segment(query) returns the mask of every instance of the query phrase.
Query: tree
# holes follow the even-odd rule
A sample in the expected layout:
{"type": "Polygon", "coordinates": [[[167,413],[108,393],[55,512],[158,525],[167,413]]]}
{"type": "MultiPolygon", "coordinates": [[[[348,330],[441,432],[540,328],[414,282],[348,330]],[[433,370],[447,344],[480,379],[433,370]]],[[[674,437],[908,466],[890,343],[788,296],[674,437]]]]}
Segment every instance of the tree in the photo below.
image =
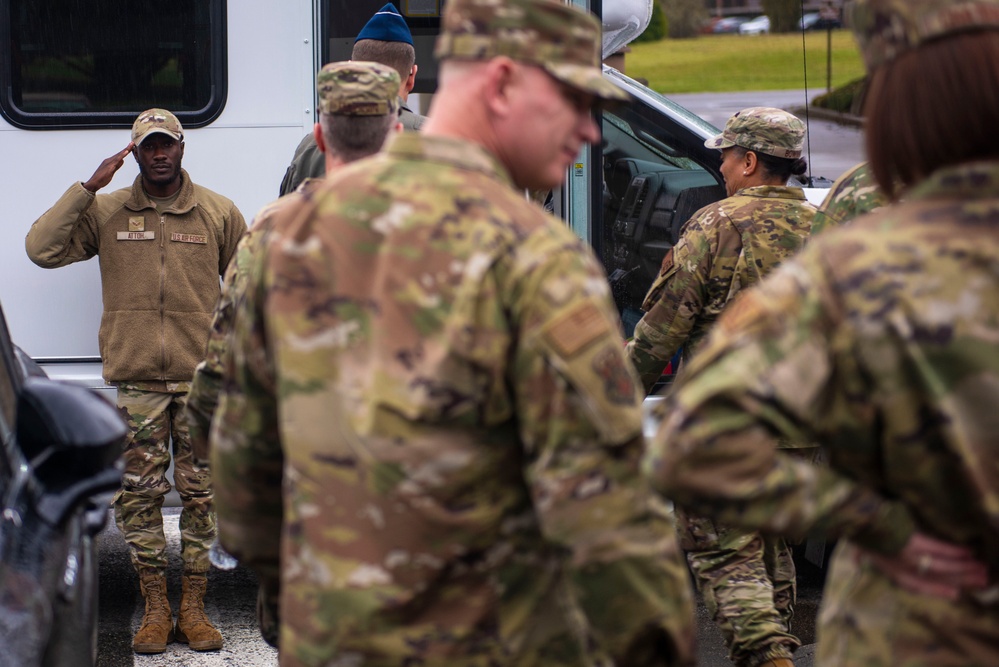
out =
{"type": "Polygon", "coordinates": [[[776,33],[791,32],[799,29],[799,23],[801,16],[801,5],[800,0],[763,0],[762,5],[765,13],[770,19],[770,31],[776,33]]]}
{"type": "Polygon", "coordinates": [[[699,32],[701,27],[707,18],[707,12],[703,0],[663,0],[663,8],[668,22],[668,37],[673,38],[688,38],[696,36],[699,32]]]}
{"type": "Polygon", "coordinates": [[[635,43],[652,42],[662,40],[667,34],[667,23],[659,0],[653,3],[653,9],[650,21],[645,31],[634,40],[635,43]]]}

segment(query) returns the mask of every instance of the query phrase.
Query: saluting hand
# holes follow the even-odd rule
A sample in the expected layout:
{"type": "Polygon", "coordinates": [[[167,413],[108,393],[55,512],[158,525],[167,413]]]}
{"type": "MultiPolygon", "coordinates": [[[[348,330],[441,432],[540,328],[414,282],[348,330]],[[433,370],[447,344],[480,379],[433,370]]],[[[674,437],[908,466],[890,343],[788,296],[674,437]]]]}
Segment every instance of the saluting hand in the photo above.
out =
{"type": "Polygon", "coordinates": [[[91,192],[96,192],[110,183],[114,175],[122,166],[126,157],[134,148],[134,142],[129,142],[129,144],[121,151],[103,161],[88,181],[83,183],[83,187],[91,192]]]}

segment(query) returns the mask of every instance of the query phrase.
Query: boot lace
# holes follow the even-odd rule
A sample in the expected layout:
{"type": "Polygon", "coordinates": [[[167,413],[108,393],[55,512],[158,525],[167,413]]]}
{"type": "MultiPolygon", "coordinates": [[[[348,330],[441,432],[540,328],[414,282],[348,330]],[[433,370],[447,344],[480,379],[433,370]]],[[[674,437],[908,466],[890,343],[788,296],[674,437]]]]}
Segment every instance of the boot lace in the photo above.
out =
{"type": "Polygon", "coordinates": [[[146,606],[144,624],[155,623],[165,622],[170,611],[165,597],[163,588],[159,585],[155,584],[151,584],[144,587],[146,606]]]}
{"type": "Polygon", "coordinates": [[[188,595],[184,597],[182,611],[185,618],[185,624],[191,624],[191,625],[203,623],[210,624],[207,616],[204,611],[204,605],[203,601],[207,585],[207,581],[199,579],[190,579],[188,582],[188,595]]]}

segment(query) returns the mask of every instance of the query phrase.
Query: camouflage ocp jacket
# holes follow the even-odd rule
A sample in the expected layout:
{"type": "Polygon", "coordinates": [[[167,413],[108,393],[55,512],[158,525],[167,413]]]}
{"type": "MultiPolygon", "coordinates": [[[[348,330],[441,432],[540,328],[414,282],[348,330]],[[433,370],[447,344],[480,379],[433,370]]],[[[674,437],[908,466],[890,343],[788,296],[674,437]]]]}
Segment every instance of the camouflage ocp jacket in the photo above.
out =
{"type": "Polygon", "coordinates": [[[436,667],[646,665],[693,663],[692,599],[671,516],[637,477],[641,452],[641,396],[623,354],[623,342],[604,272],[588,247],[562,224],[527,201],[497,159],[475,143],[402,132],[380,153],[330,174],[314,195],[276,213],[265,242],[254,254],[236,312],[210,448],[220,538],[225,548],[261,575],[280,571],[281,666],[432,664],[436,667]]]}
{"type": "Polygon", "coordinates": [[[740,190],[730,197],[700,209],[686,225],[679,241],[666,255],[659,275],[651,287],[642,306],[646,313],[635,329],[634,339],[628,345],[628,356],[639,372],[646,392],[655,384],[667,362],[683,347],[687,358],[729,302],[742,290],[758,281],[781,262],[801,248],[808,237],[816,210],[806,199],[801,187],[755,186],[740,190]]]}

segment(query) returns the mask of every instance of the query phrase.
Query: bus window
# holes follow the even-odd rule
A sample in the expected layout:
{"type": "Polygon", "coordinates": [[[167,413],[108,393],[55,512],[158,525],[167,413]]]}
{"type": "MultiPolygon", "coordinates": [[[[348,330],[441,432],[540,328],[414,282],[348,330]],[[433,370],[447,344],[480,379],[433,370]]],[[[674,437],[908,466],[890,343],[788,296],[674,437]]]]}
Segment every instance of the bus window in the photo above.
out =
{"type": "Polygon", "coordinates": [[[63,128],[75,126],[130,127],[137,113],[152,107],[166,107],[175,113],[186,127],[202,127],[222,113],[226,92],[225,0],[176,0],[166,3],[107,0],[92,3],[79,0],[0,0],[0,47],[4,51],[0,63],[0,113],[14,125],[29,129],[63,128]]]}

